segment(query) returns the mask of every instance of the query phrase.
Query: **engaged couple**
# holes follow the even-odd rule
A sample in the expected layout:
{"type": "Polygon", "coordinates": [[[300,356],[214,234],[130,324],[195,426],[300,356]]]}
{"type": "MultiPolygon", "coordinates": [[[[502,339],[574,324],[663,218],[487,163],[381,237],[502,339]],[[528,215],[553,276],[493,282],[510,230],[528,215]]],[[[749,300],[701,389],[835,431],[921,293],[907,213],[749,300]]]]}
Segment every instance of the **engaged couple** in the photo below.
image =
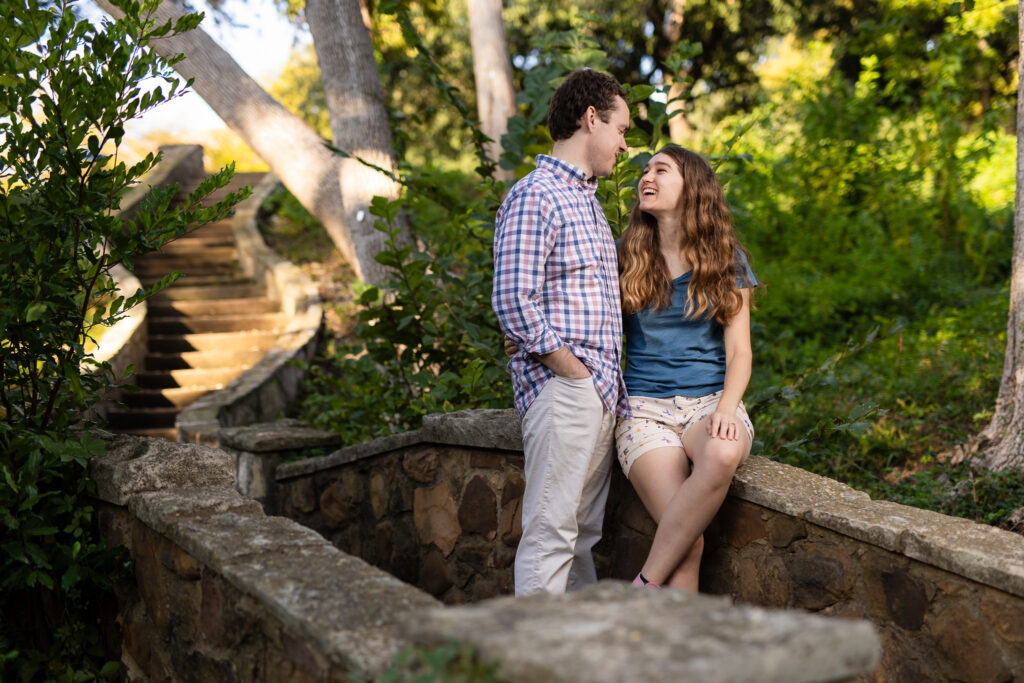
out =
{"type": "Polygon", "coordinates": [[[697,590],[704,531],[723,502],[734,473],[749,454],[754,431],[741,400],[751,374],[750,293],[757,284],[746,251],[735,235],[722,188],[709,164],[699,155],[674,145],[661,149],[645,164],[627,228],[616,245],[596,195],[597,177],[611,175],[631,122],[625,90],[612,78],[593,70],[574,71],[551,97],[547,123],[554,142],[551,155],[538,155],[536,169],[513,186],[498,212],[495,231],[493,307],[505,334],[516,407],[522,419],[526,488],[523,500],[523,531],[514,566],[516,595],[573,590],[597,581],[591,549],[600,538],[615,450],[618,462],[658,526],[649,554],[633,584],[697,590]],[[623,332],[625,336],[625,372],[621,368],[623,332]]]}

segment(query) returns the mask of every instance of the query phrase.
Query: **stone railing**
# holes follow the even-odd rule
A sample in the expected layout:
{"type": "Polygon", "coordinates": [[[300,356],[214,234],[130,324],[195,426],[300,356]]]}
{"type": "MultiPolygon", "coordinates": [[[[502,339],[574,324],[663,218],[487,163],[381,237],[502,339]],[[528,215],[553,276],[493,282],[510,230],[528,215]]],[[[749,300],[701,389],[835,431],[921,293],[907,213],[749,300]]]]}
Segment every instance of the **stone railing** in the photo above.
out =
{"type": "MultiPolygon", "coordinates": [[[[759,606],[804,609],[828,615],[869,619],[877,625],[884,643],[878,680],[1007,680],[1024,674],[1024,537],[981,524],[871,498],[837,482],[759,457],[751,457],[737,474],[728,499],[707,534],[701,589],[759,606]]],[[[469,411],[425,418],[423,429],[344,448],[329,455],[278,465],[271,509],[322,533],[331,543],[452,604],[479,600],[510,592],[523,488],[520,425],[513,411],[469,411]]],[[[649,547],[655,526],[620,471],[615,468],[603,539],[596,549],[599,575],[621,579],[634,577],[649,547]]]]}
{"type": "Polygon", "coordinates": [[[316,350],[322,314],[317,287],[303,272],[268,248],[263,241],[256,224],[258,210],[266,197],[279,183],[269,173],[253,190],[252,195],[236,207],[233,225],[240,265],[244,273],[268,287],[268,295],[280,302],[282,311],[289,319],[286,329],[279,334],[275,345],[260,361],[222,389],[202,397],[185,408],[178,416],[175,423],[180,441],[215,444],[217,431],[222,427],[245,425],[277,417],[296,395],[305,370],[290,361],[309,361],[316,350]]]}
{"type": "MultiPolygon", "coordinates": [[[[224,681],[339,681],[380,676],[401,650],[414,646],[428,648],[453,639],[474,646],[481,660],[497,665],[500,679],[508,682],[662,680],[777,683],[853,680],[876,669],[880,639],[867,620],[833,619],[801,612],[733,606],[728,598],[635,588],[622,582],[605,582],[571,595],[489,599],[471,606],[445,607],[428,594],[336,548],[316,532],[287,518],[266,516],[258,503],[237,493],[232,455],[205,446],[122,435],[111,441],[105,455],[93,459],[91,470],[100,497],[99,516],[103,531],[126,549],[133,563],[136,582],[117,586],[118,614],[107,637],[119,639],[128,680],[224,681]]],[[[427,454],[418,460],[424,474],[434,456],[427,454]]],[[[364,491],[379,489],[381,481],[374,478],[364,491]]],[[[438,451],[438,469],[445,469],[444,457],[438,451]]],[[[476,448],[487,459],[491,450],[476,448]]]]}
{"type": "MultiPolygon", "coordinates": [[[[169,145],[161,148],[162,159],[150,173],[124,195],[118,215],[123,220],[131,220],[143,201],[153,188],[187,183],[191,179],[201,175],[203,171],[203,155],[201,147],[188,145],[169,145]]],[[[123,318],[104,332],[92,357],[98,362],[109,362],[116,378],[120,379],[124,377],[129,366],[143,367],[147,346],[145,319],[147,314],[147,303],[142,302],[127,312],[123,318]]],[[[111,274],[121,294],[129,297],[141,288],[141,282],[121,264],[111,269],[111,274]]],[[[94,408],[96,413],[105,417],[113,402],[104,400],[94,408]]]]}

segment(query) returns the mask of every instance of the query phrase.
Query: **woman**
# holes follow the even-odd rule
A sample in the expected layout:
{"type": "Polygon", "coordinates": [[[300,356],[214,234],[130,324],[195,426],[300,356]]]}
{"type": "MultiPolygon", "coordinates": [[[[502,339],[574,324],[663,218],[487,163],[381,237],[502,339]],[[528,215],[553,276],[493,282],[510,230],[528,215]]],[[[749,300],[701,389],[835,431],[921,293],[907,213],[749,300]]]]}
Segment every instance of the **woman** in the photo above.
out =
{"type": "Polygon", "coordinates": [[[664,585],[697,591],[704,530],[723,502],[736,469],[749,455],[754,430],[741,401],[751,374],[750,291],[757,283],[749,268],[747,254],[734,233],[724,194],[710,166],[698,154],[670,145],[657,152],[646,165],[638,185],[638,199],[619,244],[619,265],[626,345],[625,379],[633,415],[617,423],[616,439],[619,461],[626,475],[658,525],[651,550],[634,583],[654,588],[664,585]]]}

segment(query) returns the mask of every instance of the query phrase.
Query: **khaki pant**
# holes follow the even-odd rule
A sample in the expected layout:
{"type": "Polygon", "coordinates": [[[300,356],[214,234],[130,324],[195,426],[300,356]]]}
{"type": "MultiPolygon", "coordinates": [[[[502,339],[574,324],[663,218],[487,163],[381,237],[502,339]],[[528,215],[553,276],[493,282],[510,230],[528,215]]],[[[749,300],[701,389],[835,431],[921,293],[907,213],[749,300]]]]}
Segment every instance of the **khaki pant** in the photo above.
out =
{"type": "Polygon", "coordinates": [[[591,378],[571,379],[556,376],[550,380],[529,408],[522,422],[525,462],[525,487],[522,518],[523,533],[515,558],[515,593],[521,595],[543,591],[558,593],[583,587],[597,581],[591,549],[600,538],[613,458],[614,416],[606,410],[591,378]]]}

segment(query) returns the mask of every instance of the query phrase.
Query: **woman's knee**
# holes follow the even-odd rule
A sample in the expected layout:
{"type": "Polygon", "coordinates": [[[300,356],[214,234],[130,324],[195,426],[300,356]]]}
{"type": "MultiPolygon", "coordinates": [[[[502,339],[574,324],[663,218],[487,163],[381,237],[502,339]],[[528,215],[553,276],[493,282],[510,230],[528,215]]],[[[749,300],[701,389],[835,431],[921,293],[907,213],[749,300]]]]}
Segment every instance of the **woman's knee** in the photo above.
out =
{"type": "Polygon", "coordinates": [[[750,447],[748,442],[744,439],[733,441],[729,441],[721,439],[712,439],[707,444],[704,455],[704,464],[718,477],[730,479],[749,454],[750,447]]]}

